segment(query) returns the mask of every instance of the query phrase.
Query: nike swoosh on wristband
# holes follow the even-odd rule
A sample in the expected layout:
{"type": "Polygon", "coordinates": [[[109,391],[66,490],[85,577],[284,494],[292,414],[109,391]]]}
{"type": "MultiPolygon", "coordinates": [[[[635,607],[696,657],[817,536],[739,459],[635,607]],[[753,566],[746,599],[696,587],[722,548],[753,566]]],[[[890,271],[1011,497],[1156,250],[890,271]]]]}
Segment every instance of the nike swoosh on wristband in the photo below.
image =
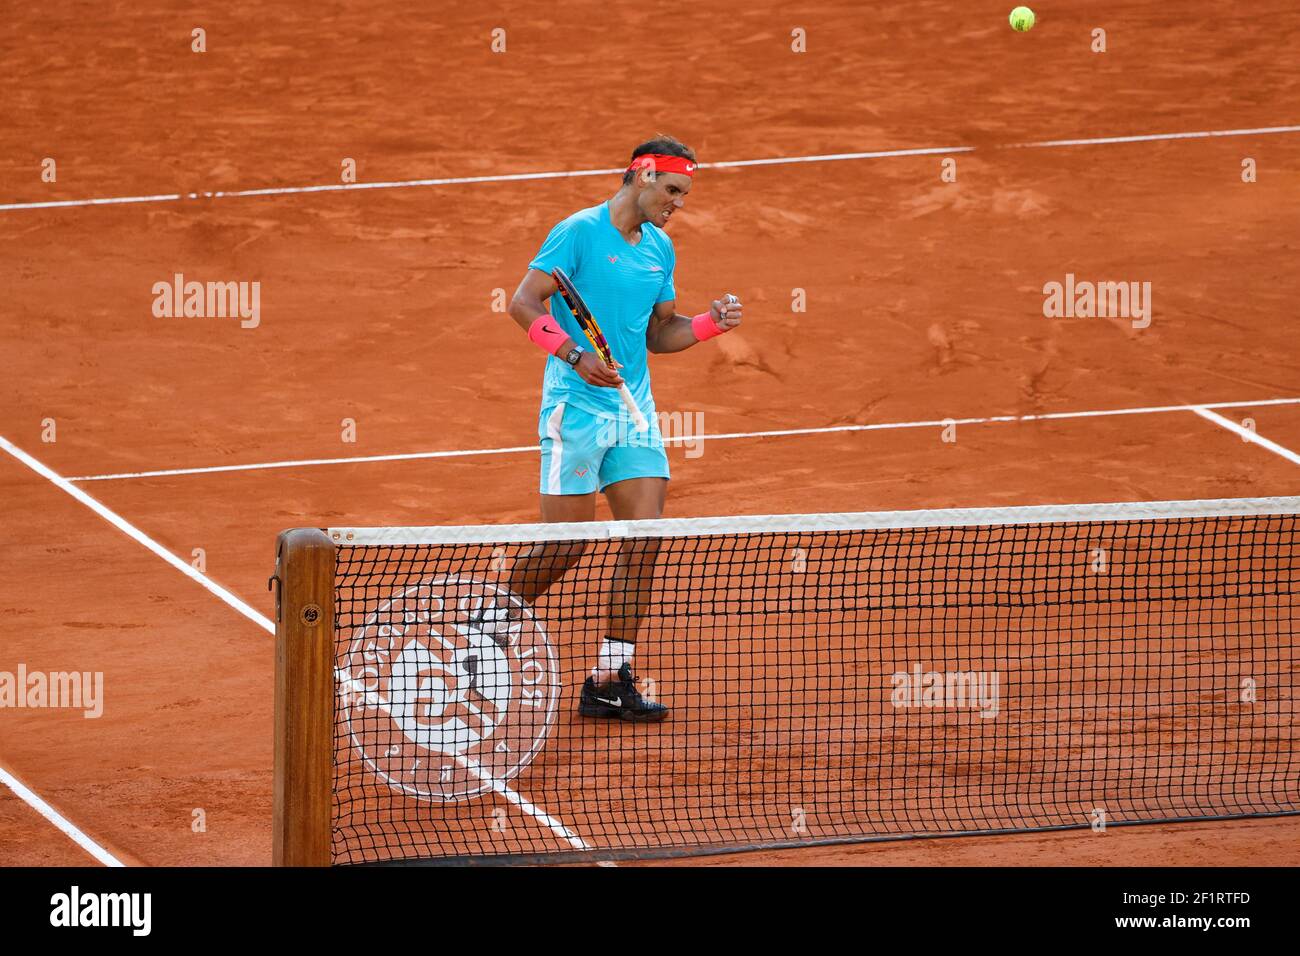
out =
{"type": "Polygon", "coordinates": [[[548,326],[544,325],[542,330],[545,332],[555,333],[559,333],[559,329],[553,329],[548,326]]]}

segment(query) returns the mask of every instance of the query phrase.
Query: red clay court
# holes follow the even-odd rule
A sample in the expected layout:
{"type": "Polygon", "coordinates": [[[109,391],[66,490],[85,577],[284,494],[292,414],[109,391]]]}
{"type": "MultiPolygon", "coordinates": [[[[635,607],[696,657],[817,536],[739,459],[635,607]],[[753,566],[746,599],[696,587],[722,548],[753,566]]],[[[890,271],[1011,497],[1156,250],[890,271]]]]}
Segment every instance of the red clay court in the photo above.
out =
{"type": "MultiPolygon", "coordinates": [[[[792,12],[723,2],[671,12],[577,1],[535,8],[229,4],[179,12],[157,3],[90,12],[65,1],[13,9],[0,48],[10,80],[0,130],[6,376],[0,386],[0,607],[4,628],[0,670],[103,672],[103,717],[54,708],[0,711],[0,865],[271,864],[275,601],[266,586],[282,529],[534,523],[537,519],[536,426],[542,359],[501,310],[551,224],[612,194],[631,147],[661,129],[693,146],[703,164],[685,208],[671,223],[680,309],[696,312],[724,288],[745,299],[742,329],[651,365],[659,408],[702,423],[705,441],[672,444],[668,518],[1287,497],[1300,495],[1300,368],[1294,343],[1300,135],[1294,58],[1300,10],[1276,0],[1226,20],[1211,2],[1041,3],[1029,34],[1007,28],[1008,4],[916,2],[906,6],[811,2],[792,12]],[[260,320],[155,317],[153,287],[174,278],[261,283],[260,320]],[[1121,318],[1045,318],[1044,284],[1079,280],[1151,283],[1149,326],[1121,318]]],[[[771,850],[691,858],[693,864],[1295,865],[1300,826],[1294,816],[771,850]]],[[[1289,754],[1295,735],[1291,696],[1255,737],[1289,754]]],[[[566,708],[590,647],[559,639],[566,708]]],[[[1294,644],[1262,649],[1294,689],[1294,644]]],[[[568,770],[544,751],[533,771],[552,783],[568,770]]]]}

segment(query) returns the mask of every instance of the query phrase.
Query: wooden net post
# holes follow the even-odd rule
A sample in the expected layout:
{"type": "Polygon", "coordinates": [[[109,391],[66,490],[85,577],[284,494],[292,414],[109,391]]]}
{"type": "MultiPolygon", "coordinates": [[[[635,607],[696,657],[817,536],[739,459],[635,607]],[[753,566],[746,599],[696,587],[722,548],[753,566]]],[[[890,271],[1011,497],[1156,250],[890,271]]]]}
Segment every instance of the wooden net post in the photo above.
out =
{"type": "Polygon", "coordinates": [[[299,528],[282,532],[278,537],[276,571],[270,582],[280,584],[276,596],[276,652],[273,864],[279,866],[328,866],[331,861],[332,772],[334,740],[334,591],[335,547],[325,533],[318,529],[299,528]]]}

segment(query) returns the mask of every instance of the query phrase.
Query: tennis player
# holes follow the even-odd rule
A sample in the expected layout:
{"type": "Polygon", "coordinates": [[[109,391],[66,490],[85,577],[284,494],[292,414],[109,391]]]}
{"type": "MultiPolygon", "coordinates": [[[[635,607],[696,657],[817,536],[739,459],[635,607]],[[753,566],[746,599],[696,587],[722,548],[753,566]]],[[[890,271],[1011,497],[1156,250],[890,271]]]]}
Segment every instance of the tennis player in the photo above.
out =
{"type": "MultiPolygon", "coordinates": [[[[609,200],[569,216],[552,229],[515,292],[509,313],[533,342],[547,354],[538,427],[541,444],[540,509],[543,522],[593,521],[597,491],[605,495],[615,520],[661,518],[670,474],[650,383],[647,354],[678,352],[736,328],[742,320],[740,300],[725,295],[694,317],[677,313],[674,283],[675,251],[664,228],[686,201],[696,169],[695,153],[673,137],[661,135],[636,147],[619,189],[609,200]],[[551,273],[557,266],[569,275],[601,327],[616,365],[609,367],[587,344],[581,329],[563,302],[551,273]],[[636,431],[618,394],[624,381],[650,428],[636,431]]],[[[639,625],[650,599],[658,542],[634,538],[621,546],[612,583],[606,633],[578,704],[580,715],[645,721],[665,718],[669,709],[637,692],[631,665],[639,625]]],[[[512,566],[506,586],[531,604],[582,556],[586,546],[551,543],[535,545],[512,566]]]]}

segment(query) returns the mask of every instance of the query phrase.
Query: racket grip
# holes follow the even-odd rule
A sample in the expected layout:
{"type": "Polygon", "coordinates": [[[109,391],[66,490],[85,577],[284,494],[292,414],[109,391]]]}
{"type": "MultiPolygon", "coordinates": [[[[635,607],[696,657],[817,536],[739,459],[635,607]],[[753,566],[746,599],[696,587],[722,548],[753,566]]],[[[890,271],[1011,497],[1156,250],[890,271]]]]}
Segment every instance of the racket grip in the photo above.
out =
{"type": "Polygon", "coordinates": [[[619,386],[619,391],[625,405],[633,421],[635,427],[637,431],[646,431],[648,428],[648,422],[637,405],[626,383],[619,386]]]}

